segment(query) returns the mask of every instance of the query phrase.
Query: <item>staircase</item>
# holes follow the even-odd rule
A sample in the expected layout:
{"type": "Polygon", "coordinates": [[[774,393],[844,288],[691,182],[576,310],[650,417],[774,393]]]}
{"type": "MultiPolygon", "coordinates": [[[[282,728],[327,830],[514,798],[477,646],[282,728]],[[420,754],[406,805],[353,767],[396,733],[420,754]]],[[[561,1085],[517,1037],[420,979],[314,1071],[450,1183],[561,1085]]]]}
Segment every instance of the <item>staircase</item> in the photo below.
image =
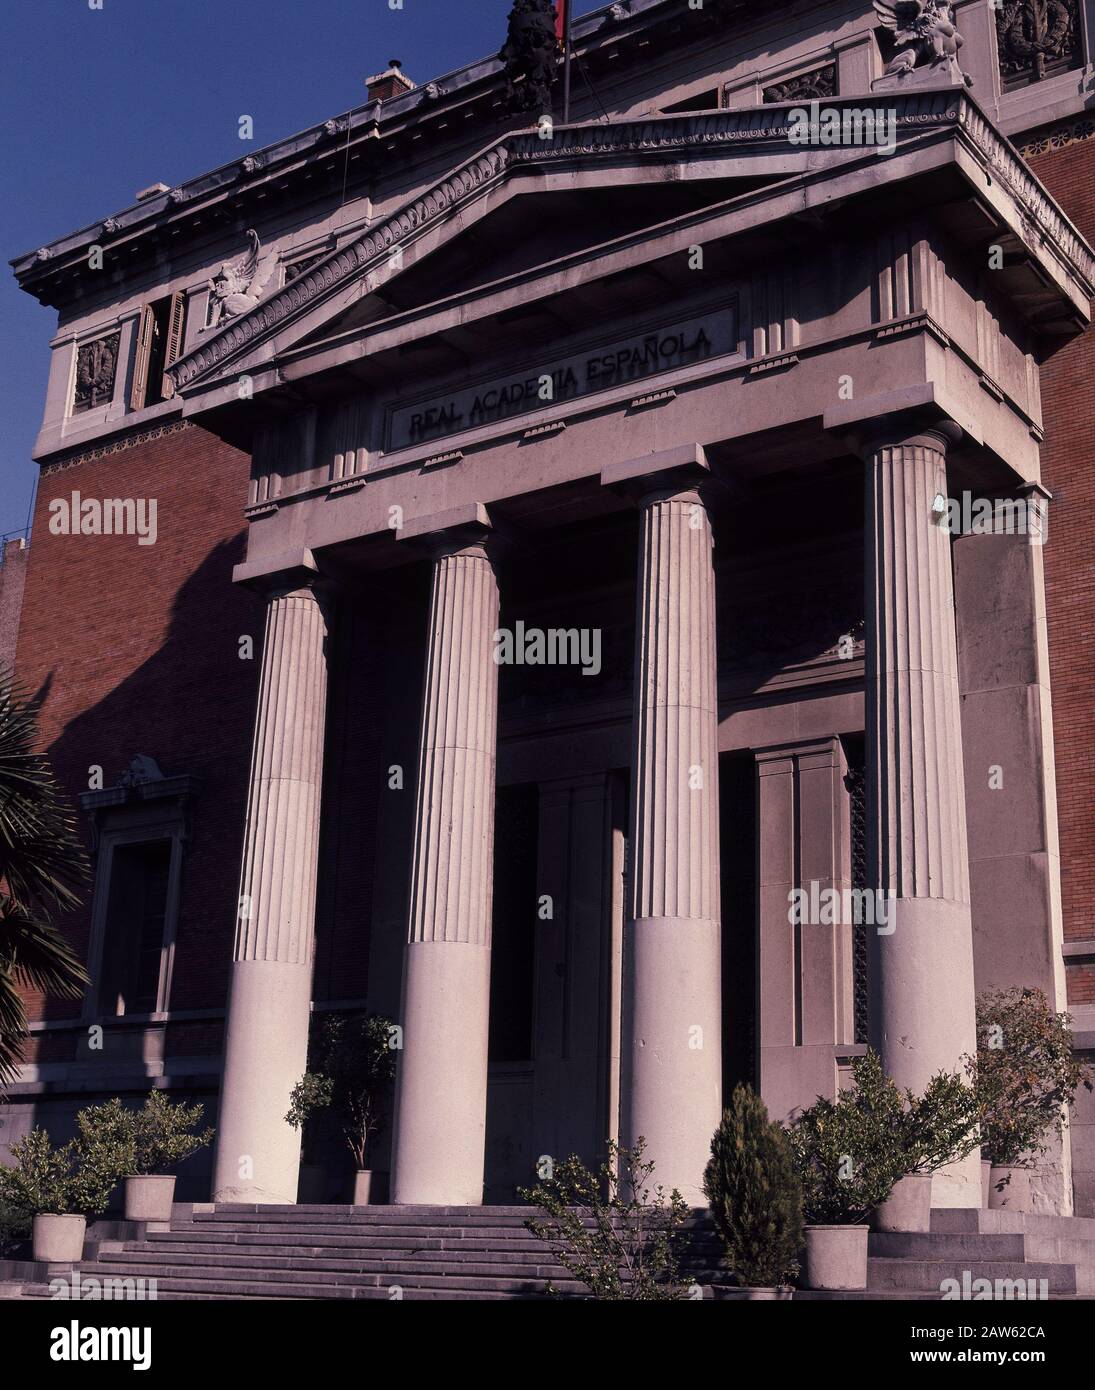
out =
{"type": "MultiPolygon", "coordinates": [[[[584,1296],[587,1290],[552,1259],[548,1248],[524,1229],[530,1207],[428,1207],[266,1206],[221,1204],[191,1208],[176,1206],[170,1232],[148,1232],[143,1239],[107,1240],[98,1245],[98,1259],[78,1265],[82,1277],[102,1279],[156,1279],[156,1299],[260,1299],[499,1300],[547,1298],[549,1280],[562,1296],[584,1296]]],[[[708,1283],[721,1250],[709,1219],[693,1220],[688,1278],[708,1283]]],[[[48,1281],[23,1285],[23,1297],[49,1297],[48,1281]]]]}
{"type": "MultiPolygon", "coordinates": [[[[553,1260],[547,1247],[524,1229],[529,1207],[420,1207],[266,1206],[222,1204],[176,1207],[171,1231],[145,1233],[142,1239],[102,1240],[97,1258],[79,1264],[82,1279],[156,1280],[155,1295],[159,1300],[230,1299],[514,1300],[547,1298],[549,1282],[564,1297],[586,1297],[586,1289],[553,1260]]],[[[796,1291],[795,1299],[939,1300],[949,1278],[969,1297],[987,1280],[1034,1281],[1034,1297],[1040,1297],[1043,1279],[1050,1299],[1095,1297],[1095,1219],[1042,1217],[998,1211],[935,1211],[930,1234],[871,1234],[867,1291],[850,1293],[796,1291]]],[[[684,1271],[687,1281],[706,1285],[717,1279],[720,1247],[709,1218],[697,1214],[690,1223],[692,1242],[684,1271]]],[[[21,1285],[23,1298],[49,1298],[48,1279],[21,1285]]]]}

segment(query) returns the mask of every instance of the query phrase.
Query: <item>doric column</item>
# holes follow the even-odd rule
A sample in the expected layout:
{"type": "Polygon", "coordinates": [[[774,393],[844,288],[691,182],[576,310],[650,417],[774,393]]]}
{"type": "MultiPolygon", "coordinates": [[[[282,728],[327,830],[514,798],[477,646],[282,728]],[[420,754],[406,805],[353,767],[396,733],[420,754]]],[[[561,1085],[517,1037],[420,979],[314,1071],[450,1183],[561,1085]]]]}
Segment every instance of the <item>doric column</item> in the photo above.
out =
{"type": "MultiPolygon", "coordinates": [[[[868,882],[893,898],[885,929],[872,928],[872,1035],[887,1071],[899,1085],[919,1092],[936,1071],[963,1071],[963,1057],[976,1051],[975,997],[960,710],[950,538],[944,509],[932,504],[947,496],[946,448],[960,433],[949,421],[914,434],[898,432],[874,438],[866,448],[866,694],[868,882]]],[[[939,1206],[980,1206],[978,1152],[964,1162],[936,1175],[932,1201],[939,1206]]]]}
{"type": "Polygon", "coordinates": [[[482,537],[453,539],[435,558],[429,624],[409,926],[404,965],[402,1021],[404,1031],[395,1110],[392,1201],[407,1204],[480,1204],[483,1193],[486,1106],[498,672],[492,649],[500,609],[497,580],[482,537]]]}
{"type": "Polygon", "coordinates": [[[642,496],[632,774],[631,919],[625,949],[624,1018],[621,1140],[630,1146],[644,1136],[656,1181],[679,1190],[691,1204],[704,1204],[700,1183],[721,1109],[721,1016],[717,719],[714,580],[710,520],[698,490],[671,484],[642,496]]]}
{"type": "Polygon", "coordinates": [[[285,1122],[292,1088],[306,1069],[327,688],[327,623],[320,599],[310,586],[272,595],[268,604],[245,830],[238,913],[225,1042],[225,1055],[213,1190],[215,1200],[278,1203],[296,1202],[300,1135],[285,1122]]]}

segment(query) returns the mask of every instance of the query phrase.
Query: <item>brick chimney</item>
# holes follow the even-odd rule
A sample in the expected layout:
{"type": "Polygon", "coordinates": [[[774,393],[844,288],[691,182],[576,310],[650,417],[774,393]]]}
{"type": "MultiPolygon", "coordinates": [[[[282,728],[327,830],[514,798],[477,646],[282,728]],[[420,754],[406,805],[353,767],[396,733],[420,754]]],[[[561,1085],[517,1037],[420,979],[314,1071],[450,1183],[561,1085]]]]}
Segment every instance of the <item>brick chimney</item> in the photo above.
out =
{"type": "Polygon", "coordinates": [[[403,74],[401,61],[397,59],[390,59],[386,70],[367,79],[367,96],[370,101],[384,101],[414,89],[416,84],[403,74]]]}

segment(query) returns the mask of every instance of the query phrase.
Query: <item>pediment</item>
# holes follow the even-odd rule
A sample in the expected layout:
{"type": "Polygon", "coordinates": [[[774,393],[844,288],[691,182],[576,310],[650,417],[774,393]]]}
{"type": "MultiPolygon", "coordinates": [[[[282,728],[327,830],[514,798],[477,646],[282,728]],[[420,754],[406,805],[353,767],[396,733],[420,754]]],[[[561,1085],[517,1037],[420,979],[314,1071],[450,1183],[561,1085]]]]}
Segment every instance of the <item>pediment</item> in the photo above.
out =
{"type": "MultiPolygon", "coordinates": [[[[245,373],[267,372],[285,355],[458,294],[608,241],[618,243],[650,227],[756,190],[808,183],[821,206],[826,195],[816,193],[827,177],[860,173],[860,188],[878,185],[878,152],[854,147],[812,148],[792,139],[788,107],[763,107],[563,127],[547,140],[530,131],[506,135],[213,334],[168,369],[177,391],[190,398],[245,373]]],[[[1091,254],[1063,214],[963,92],[953,89],[857,100],[862,103],[881,100],[896,110],[896,148],[883,165],[889,178],[908,178],[920,170],[926,138],[979,140],[997,176],[996,189],[1011,193],[1028,221],[1036,207],[1042,241],[1028,252],[1048,249],[1059,287],[1069,276],[1091,288],[1091,254]]],[[[1006,221],[1010,205],[996,211],[1006,221]]]]}

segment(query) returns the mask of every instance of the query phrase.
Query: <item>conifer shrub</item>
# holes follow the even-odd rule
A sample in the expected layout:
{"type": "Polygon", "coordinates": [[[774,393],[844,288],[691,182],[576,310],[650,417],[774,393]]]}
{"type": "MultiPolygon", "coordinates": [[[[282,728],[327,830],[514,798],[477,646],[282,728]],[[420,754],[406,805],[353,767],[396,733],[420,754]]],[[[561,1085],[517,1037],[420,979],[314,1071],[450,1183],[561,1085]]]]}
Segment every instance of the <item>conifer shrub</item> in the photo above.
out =
{"type": "Polygon", "coordinates": [[[726,1262],[742,1286],[777,1287],[797,1272],[797,1258],[802,1242],[803,1217],[802,1188],[787,1135],[781,1125],[770,1120],[765,1104],[748,1085],[737,1085],[711,1141],[711,1155],[704,1174],[704,1190],[726,1252],[726,1262]]]}

